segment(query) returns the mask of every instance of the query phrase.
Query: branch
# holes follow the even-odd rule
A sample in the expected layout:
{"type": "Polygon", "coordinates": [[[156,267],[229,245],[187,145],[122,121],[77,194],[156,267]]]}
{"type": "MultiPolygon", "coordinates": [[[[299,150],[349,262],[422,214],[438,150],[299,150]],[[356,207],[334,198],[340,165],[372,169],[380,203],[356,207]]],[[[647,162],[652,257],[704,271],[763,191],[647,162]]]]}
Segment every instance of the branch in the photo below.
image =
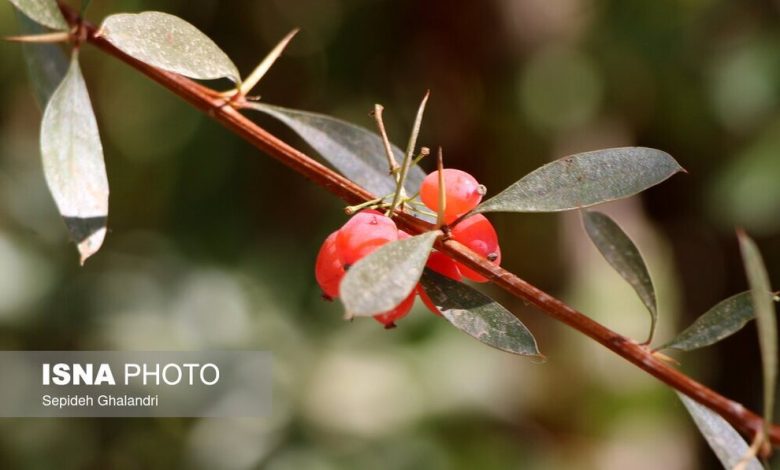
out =
{"type": "MultiPolygon", "coordinates": [[[[728,399],[654,357],[650,349],[609,329],[508,271],[485,260],[457,241],[449,239],[437,241],[436,248],[484,276],[514,296],[533,304],[546,314],[591,338],[666,384],[716,412],[741,431],[751,436],[762,431],[763,419],[732,400],[728,399]]],[[[242,115],[214,91],[184,77],[158,69],[137,60],[120,51],[103,38],[95,36],[96,29],[92,24],[82,23],[89,43],[135,68],[180,97],[256,147],[350,204],[356,204],[376,198],[371,193],[272,135],[242,115]]],[[[402,212],[397,212],[396,219],[401,228],[410,233],[417,234],[434,229],[433,225],[402,212]]],[[[775,445],[780,445],[780,427],[773,425],[769,429],[770,440],[775,445]]],[[[79,24],[77,14],[67,6],[62,6],[63,12],[71,24],[79,24]]]]}

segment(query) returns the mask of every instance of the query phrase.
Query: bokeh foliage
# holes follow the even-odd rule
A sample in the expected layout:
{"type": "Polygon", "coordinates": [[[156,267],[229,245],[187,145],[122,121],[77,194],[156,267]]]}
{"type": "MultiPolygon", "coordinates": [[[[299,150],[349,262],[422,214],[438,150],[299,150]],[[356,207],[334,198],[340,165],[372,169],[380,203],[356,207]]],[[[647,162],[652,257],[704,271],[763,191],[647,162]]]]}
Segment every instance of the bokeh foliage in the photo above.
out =
{"type": "MultiPolygon", "coordinates": [[[[228,133],[128,67],[87,47],[82,54],[84,72],[98,117],[112,190],[109,229],[104,250],[79,269],[43,180],[37,144],[39,118],[18,46],[0,47],[0,245],[0,345],[6,349],[197,348],[261,348],[275,351],[279,390],[272,420],[5,420],[0,423],[0,460],[4,467],[117,467],[193,465],[234,468],[709,468],[709,452],[692,453],[699,440],[672,393],[587,340],[495,291],[504,305],[523,312],[549,360],[543,367],[494,351],[468,339],[421,309],[389,334],[369,320],[343,323],[340,306],[320,301],[311,269],[319,242],[344,221],[339,202],[228,133]]],[[[383,102],[391,137],[401,144],[423,90],[433,90],[419,143],[444,146],[449,164],[470,171],[494,193],[550,159],[576,152],[633,144],[664,149],[690,171],[635,200],[606,207],[644,252],[662,300],[660,338],[670,337],[674,321],[681,327],[721,299],[746,289],[733,229],[737,223],[756,235],[772,279],[780,279],[780,182],[778,9],[770,0],[746,2],[708,0],[643,2],[567,0],[453,2],[445,9],[436,2],[331,0],[234,2],[134,1],[96,2],[87,15],[96,22],[111,13],[155,9],[179,15],[203,30],[228,52],[245,74],[288,29],[301,25],[301,33],[257,90],[270,103],[331,114],[369,127],[372,103],[383,102]]],[[[503,243],[504,265],[619,331],[642,339],[647,325],[642,305],[590,246],[576,216],[492,215],[503,243]]],[[[755,410],[760,408],[760,380],[754,328],[750,326],[713,350],[686,356],[684,367],[755,410]]],[[[0,32],[17,32],[11,6],[0,7],[0,32]]],[[[259,116],[270,129],[298,144],[292,131],[259,116]]]]}

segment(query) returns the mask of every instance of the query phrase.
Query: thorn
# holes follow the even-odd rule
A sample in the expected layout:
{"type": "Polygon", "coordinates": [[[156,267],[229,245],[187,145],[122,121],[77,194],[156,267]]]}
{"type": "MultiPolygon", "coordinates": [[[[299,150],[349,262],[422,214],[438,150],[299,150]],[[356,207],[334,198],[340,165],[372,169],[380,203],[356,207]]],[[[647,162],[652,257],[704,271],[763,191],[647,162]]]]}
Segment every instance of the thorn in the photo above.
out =
{"type": "Polygon", "coordinates": [[[2,39],[12,42],[35,43],[56,43],[69,41],[71,37],[70,33],[65,31],[31,35],[21,35],[7,36],[2,39]]]}
{"type": "Polygon", "coordinates": [[[436,223],[438,227],[445,225],[446,197],[446,191],[443,170],[444,169],[443,162],[443,151],[441,146],[439,146],[437,156],[437,172],[439,189],[438,194],[438,202],[437,219],[436,223]]]}
{"type": "Polygon", "coordinates": [[[244,82],[239,85],[239,94],[244,97],[264,76],[279,57],[293,38],[300,30],[300,28],[295,28],[284,37],[262,60],[258,65],[250,74],[244,82]]]}
{"type": "Polygon", "coordinates": [[[651,355],[655,358],[665,363],[670,364],[677,366],[680,366],[681,364],[679,361],[657,350],[656,351],[652,351],[651,355]]]}

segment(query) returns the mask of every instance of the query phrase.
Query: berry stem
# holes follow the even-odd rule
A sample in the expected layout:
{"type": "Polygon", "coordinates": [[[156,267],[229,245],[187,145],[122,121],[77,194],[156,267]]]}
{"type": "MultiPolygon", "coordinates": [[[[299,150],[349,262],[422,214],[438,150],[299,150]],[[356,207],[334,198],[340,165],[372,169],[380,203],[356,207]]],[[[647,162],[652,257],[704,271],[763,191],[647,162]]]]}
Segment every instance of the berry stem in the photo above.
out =
{"type": "MultiPolygon", "coordinates": [[[[584,334],[663,382],[716,412],[744,433],[754,436],[764,428],[763,419],[740,404],[728,399],[653,356],[649,349],[609,329],[587,316],[502,268],[494,265],[454,240],[439,239],[436,248],[483,275],[515,297],[528,301],[549,316],[584,334]]],[[[371,193],[304,154],[257,125],[230,106],[212,90],[182,76],[161,70],[128,56],[103,38],[95,35],[96,27],[85,22],[87,41],[98,48],[135,68],[180,97],[259,149],[350,204],[357,204],[376,198],[371,193]]],[[[431,224],[404,213],[397,213],[396,222],[410,234],[417,234],[434,229],[431,224]]],[[[70,6],[59,4],[66,18],[72,24],[78,24],[78,14],[70,6]]],[[[769,440],[776,445],[780,445],[780,426],[770,425],[768,429],[769,440]]]]}
{"type": "Polygon", "coordinates": [[[371,208],[371,207],[381,203],[385,197],[379,197],[381,198],[376,198],[359,204],[346,207],[344,210],[347,215],[352,215],[361,210],[367,208],[371,208]]]}
{"type": "Polygon", "coordinates": [[[419,164],[419,163],[422,159],[430,154],[430,149],[427,147],[421,147],[420,151],[413,161],[411,165],[412,167],[419,164]]]}
{"type": "Polygon", "coordinates": [[[386,157],[388,162],[389,174],[394,175],[397,182],[398,175],[397,174],[399,167],[398,163],[396,162],[384,123],[382,114],[383,114],[384,107],[380,104],[375,104],[373,112],[371,113],[374,118],[382,140],[386,157]]]}

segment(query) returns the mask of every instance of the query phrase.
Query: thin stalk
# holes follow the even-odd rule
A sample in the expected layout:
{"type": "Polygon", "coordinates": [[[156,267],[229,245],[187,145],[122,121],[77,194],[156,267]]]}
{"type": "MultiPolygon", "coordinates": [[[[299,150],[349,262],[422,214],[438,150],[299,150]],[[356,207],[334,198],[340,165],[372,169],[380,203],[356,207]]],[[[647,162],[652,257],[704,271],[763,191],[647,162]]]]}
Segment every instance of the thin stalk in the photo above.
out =
{"type": "Polygon", "coordinates": [[[415,147],[421,124],[422,119],[430,92],[427,90],[419,106],[410,137],[401,167],[397,182],[396,189],[393,200],[391,204],[389,212],[392,213],[396,210],[403,196],[403,186],[410,168],[415,147]]]}
{"type": "Polygon", "coordinates": [[[446,191],[443,170],[443,154],[442,147],[438,146],[437,163],[437,169],[439,190],[438,191],[438,201],[437,220],[436,227],[442,227],[445,222],[446,200],[446,191]]]}
{"type": "Polygon", "coordinates": [[[398,173],[399,166],[395,159],[383,119],[383,113],[384,107],[380,104],[375,104],[374,109],[372,113],[381,137],[387,161],[388,162],[389,174],[394,175],[397,182],[398,176],[397,171],[398,173]]]}
{"type": "Polygon", "coordinates": [[[380,197],[381,198],[376,198],[359,204],[346,207],[344,211],[348,215],[352,215],[357,212],[368,207],[381,203],[384,198],[380,197]]]}
{"type": "Polygon", "coordinates": [[[763,436],[763,432],[759,432],[754,438],[750,446],[745,455],[744,454],[741,458],[733,468],[732,470],[745,470],[749,462],[758,455],[759,450],[763,444],[764,440],[763,436]]]}
{"type": "Polygon", "coordinates": [[[427,147],[422,147],[419,153],[412,162],[411,167],[418,165],[421,160],[430,154],[430,149],[427,147]]]}
{"type": "MultiPolygon", "coordinates": [[[[728,399],[653,356],[648,349],[606,327],[506,270],[489,262],[453,239],[444,240],[439,239],[435,247],[487,278],[515,297],[526,300],[547,315],[567,325],[594,340],[636,366],[668,385],[716,412],[742,432],[754,436],[764,428],[763,419],[740,404],[728,399]]],[[[182,76],[166,72],[134,59],[116,48],[103,38],[95,36],[95,26],[85,23],[88,42],[133,67],[180,97],[259,149],[350,204],[358,204],[377,197],[365,189],[314,160],[260,127],[216,96],[212,90],[182,76]]],[[[404,213],[396,213],[396,220],[400,227],[412,235],[435,229],[431,224],[404,213]]],[[[770,442],[780,446],[780,427],[771,424],[768,428],[770,442]]],[[[69,6],[60,5],[69,23],[75,24],[78,15],[69,6]]]]}

